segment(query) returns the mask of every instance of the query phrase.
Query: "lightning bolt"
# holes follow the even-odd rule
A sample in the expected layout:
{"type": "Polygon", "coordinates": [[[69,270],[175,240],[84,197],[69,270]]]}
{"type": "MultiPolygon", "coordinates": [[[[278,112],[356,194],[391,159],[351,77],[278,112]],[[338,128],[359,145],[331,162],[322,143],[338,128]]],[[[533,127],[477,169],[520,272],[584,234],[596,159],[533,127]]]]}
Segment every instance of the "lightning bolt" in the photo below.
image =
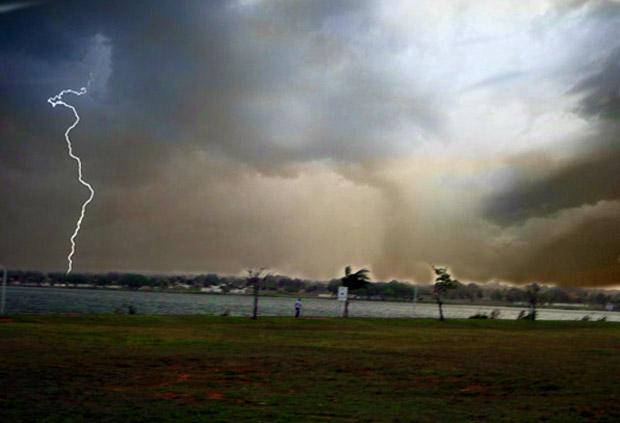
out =
{"type": "Polygon", "coordinates": [[[80,215],[76,223],[75,229],[70,239],[71,245],[71,250],[67,257],[68,264],[67,275],[72,271],[73,263],[72,258],[75,253],[76,244],[75,240],[80,230],[82,222],[84,218],[87,207],[94,197],[95,192],[92,186],[84,180],[83,176],[81,159],[73,153],[73,149],[69,134],[80,122],[80,118],[75,107],[63,101],[63,96],[69,94],[81,96],[87,93],[87,88],[83,87],[78,91],[68,89],[63,91],[47,100],[50,105],[54,108],[59,105],[63,106],[71,110],[75,117],[75,121],[67,129],[64,134],[68,150],[68,155],[77,162],[78,178],[79,183],[86,187],[89,191],[89,197],[82,205],[80,215]]]}

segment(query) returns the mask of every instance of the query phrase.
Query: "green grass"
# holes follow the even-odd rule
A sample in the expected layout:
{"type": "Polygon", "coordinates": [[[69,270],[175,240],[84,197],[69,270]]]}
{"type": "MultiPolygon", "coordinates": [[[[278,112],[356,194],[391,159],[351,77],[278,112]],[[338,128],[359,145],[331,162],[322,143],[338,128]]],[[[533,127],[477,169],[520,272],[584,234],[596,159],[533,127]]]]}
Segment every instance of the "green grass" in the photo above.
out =
{"type": "Polygon", "coordinates": [[[130,422],[135,421],[258,421],[269,422],[344,421],[426,422],[445,421],[620,421],[620,324],[597,322],[449,321],[390,319],[314,319],[262,318],[257,321],[242,318],[192,316],[17,316],[0,324],[0,422],[34,421],[39,422],[90,421],[130,422]]]}

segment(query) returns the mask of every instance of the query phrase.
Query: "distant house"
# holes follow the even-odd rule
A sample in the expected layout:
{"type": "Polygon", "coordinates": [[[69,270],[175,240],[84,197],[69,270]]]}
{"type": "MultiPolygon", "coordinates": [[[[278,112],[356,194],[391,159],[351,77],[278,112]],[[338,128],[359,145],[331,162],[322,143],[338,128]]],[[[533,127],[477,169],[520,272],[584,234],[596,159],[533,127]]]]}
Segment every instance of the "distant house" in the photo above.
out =
{"type": "Polygon", "coordinates": [[[201,292],[206,293],[222,293],[222,285],[210,285],[212,286],[202,287],[200,290],[201,292]]]}
{"type": "Polygon", "coordinates": [[[172,286],[173,289],[190,289],[191,287],[190,285],[183,283],[177,283],[172,286]]]}
{"type": "Polygon", "coordinates": [[[334,295],[330,293],[321,293],[323,294],[318,294],[317,298],[335,298],[335,295],[334,295]]]}
{"type": "Polygon", "coordinates": [[[247,290],[247,288],[232,288],[234,289],[230,289],[229,292],[231,294],[246,294],[247,290]]]}

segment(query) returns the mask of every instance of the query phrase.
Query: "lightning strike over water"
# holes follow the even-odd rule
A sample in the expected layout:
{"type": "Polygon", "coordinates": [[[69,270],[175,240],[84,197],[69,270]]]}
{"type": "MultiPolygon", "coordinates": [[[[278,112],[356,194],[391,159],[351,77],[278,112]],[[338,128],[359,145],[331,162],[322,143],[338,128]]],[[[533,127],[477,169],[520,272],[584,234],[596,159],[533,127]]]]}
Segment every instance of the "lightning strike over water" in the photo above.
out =
{"type": "Polygon", "coordinates": [[[70,109],[73,113],[75,117],[75,121],[67,129],[64,133],[68,150],[68,155],[77,162],[78,174],[78,181],[89,190],[90,194],[88,198],[82,205],[80,215],[76,223],[75,229],[70,239],[71,245],[71,250],[67,257],[68,264],[67,275],[72,271],[73,263],[72,258],[75,253],[76,244],[75,240],[80,230],[82,222],[84,218],[87,206],[93,200],[95,192],[92,186],[84,180],[83,176],[81,159],[73,153],[73,149],[69,134],[80,122],[80,118],[75,107],[63,101],[64,94],[72,94],[77,96],[81,96],[87,93],[87,88],[83,87],[78,91],[69,89],[61,91],[59,94],[48,99],[48,102],[54,107],[61,105],[70,109]]]}

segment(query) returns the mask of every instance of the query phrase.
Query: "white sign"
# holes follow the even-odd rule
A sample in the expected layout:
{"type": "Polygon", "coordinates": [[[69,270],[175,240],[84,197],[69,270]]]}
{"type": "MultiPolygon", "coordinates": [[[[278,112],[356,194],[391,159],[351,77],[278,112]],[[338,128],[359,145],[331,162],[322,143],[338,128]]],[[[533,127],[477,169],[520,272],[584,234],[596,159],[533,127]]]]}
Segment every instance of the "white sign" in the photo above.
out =
{"type": "Polygon", "coordinates": [[[346,287],[342,286],[338,288],[338,298],[337,296],[338,301],[343,301],[343,302],[347,300],[348,292],[348,287],[346,287]]]}

